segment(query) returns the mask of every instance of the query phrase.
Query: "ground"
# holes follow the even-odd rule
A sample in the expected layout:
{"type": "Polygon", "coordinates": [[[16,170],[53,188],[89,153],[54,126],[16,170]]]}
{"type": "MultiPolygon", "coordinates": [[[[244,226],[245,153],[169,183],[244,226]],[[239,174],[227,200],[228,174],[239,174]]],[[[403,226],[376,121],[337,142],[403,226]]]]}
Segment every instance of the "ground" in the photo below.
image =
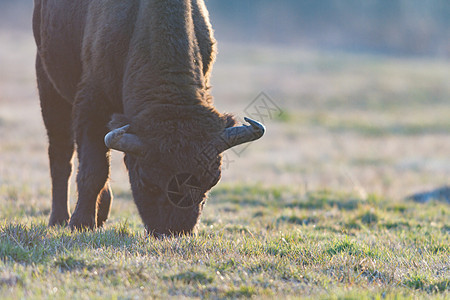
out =
{"type": "MultiPolygon", "coordinates": [[[[126,172],[119,152],[113,155],[112,187],[115,194],[111,217],[104,229],[93,232],[72,233],[67,228],[46,228],[50,206],[50,187],[45,132],[40,114],[34,76],[34,43],[28,31],[0,31],[0,228],[0,298],[133,298],[177,296],[223,298],[251,297],[359,298],[448,298],[450,294],[450,205],[438,199],[425,203],[415,203],[404,198],[413,193],[450,184],[450,83],[450,62],[446,60],[319,52],[286,47],[222,44],[212,80],[216,106],[222,111],[232,112],[241,117],[248,115],[264,122],[268,132],[261,140],[227,153],[222,180],[210,195],[197,236],[159,240],[146,236],[130,193],[126,172]]],[[[77,192],[72,184],[71,205],[73,210],[77,192]]]]}

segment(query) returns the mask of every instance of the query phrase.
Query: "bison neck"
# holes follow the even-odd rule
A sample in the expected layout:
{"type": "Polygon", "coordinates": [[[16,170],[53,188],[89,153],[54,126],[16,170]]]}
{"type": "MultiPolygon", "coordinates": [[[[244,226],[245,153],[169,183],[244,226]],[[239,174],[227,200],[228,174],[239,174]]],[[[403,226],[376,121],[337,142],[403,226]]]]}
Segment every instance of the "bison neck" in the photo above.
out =
{"type": "Polygon", "coordinates": [[[135,116],[150,108],[153,104],[196,105],[207,105],[205,81],[202,71],[202,61],[200,51],[195,33],[191,4],[191,0],[151,0],[147,1],[141,0],[139,12],[129,50],[124,85],[124,113],[129,116],[135,116]]]}

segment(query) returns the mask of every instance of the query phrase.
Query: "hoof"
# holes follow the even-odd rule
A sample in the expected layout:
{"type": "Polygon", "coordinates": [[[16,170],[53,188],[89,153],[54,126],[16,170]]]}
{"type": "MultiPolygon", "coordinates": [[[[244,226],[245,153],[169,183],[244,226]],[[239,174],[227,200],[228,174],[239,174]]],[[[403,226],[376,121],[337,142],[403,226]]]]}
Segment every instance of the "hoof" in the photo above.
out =
{"type": "Polygon", "coordinates": [[[88,230],[92,230],[96,228],[96,224],[95,217],[93,216],[87,216],[74,213],[71,218],[69,223],[69,227],[70,227],[72,231],[75,230],[81,230],[79,231],[88,230]]]}
{"type": "Polygon", "coordinates": [[[103,227],[103,226],[107,219],[107,217],[103,217],[99,215],[97,219],[97,228],[99,228],[103,227]]]}
{"type": "Polygon", "coordinates": [[[70,217],[67,213],[67,215],[54,214],[52,213],[50,217],[48,226],[50,227],[57,226],[64,226],[64,227],[68,225],[70,218],[70,217]]]}

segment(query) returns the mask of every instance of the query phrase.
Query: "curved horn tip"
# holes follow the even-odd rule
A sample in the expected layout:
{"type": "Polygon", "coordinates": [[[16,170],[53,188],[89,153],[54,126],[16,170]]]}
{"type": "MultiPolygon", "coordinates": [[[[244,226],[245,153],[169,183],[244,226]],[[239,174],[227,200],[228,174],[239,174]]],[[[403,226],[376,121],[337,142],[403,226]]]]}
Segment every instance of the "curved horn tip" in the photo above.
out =
{"type": "Polygon", "coordinates": [[[130,126],[128,123],[127,125],[126,125],[122,127],[117,129],[119,131],[122,133],[126,133],[128,130],[130,126]]]}
{"type": "Polygon", "coordinates": [[[244,117],[244,120],[250,124],[253,128],[258,130],[261,131],[262,135],[264,134],[266,130],[265,126],[261,123],[252,119],[248,118],[249,117],[244,117]]]}
{"type": "Polygon", "coordinates": [[[121,136],[127,132],[130,126],[129,124],[111,131],[105,135],[104,140],[104,142],[107,148],[112,149],[114,148],[114,144],[116,140],[119,136],[121,136]]]}

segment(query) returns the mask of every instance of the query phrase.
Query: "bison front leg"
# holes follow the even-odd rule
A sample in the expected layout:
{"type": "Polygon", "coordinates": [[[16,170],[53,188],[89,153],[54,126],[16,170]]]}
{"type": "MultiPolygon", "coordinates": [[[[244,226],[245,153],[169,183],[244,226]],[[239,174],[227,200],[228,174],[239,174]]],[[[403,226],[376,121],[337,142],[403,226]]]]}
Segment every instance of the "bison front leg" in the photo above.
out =
{"type": "Polygon", "coordinates": [[[59,95],[50,82],[38,56],[36,62],[37,77],[42,114],[47,131],[49,142],[48,151],[52,184],[52,206],[49,226],[60,225],[64,225],[68,223],[70,216],[68,204],[68,194],[69,186],[68,182],[72,169],[72,158],[74,150],[74,143],[72,131],[72,105],[59,95]]]}
{"type": "Polygon", "coordinates": [[[92,229],[103,224],[108,216],[112,196],[107,182],[109,175],[109,151],[104,144],[104,137],[107,132],[107,125],[108,120],[107,113],[101,109],[97,101],[101,101],[99,97],[91,96],[95,94],[85,92],[80,94],[74,107],[74,124],[79,164],[77,177],[78,195],[78,199],[75,210],[70,220],[69,226],[73,229],[78,229],[87,228],[92,229]],[[97,211],[99,215],[97,218],[97,211]]]}

